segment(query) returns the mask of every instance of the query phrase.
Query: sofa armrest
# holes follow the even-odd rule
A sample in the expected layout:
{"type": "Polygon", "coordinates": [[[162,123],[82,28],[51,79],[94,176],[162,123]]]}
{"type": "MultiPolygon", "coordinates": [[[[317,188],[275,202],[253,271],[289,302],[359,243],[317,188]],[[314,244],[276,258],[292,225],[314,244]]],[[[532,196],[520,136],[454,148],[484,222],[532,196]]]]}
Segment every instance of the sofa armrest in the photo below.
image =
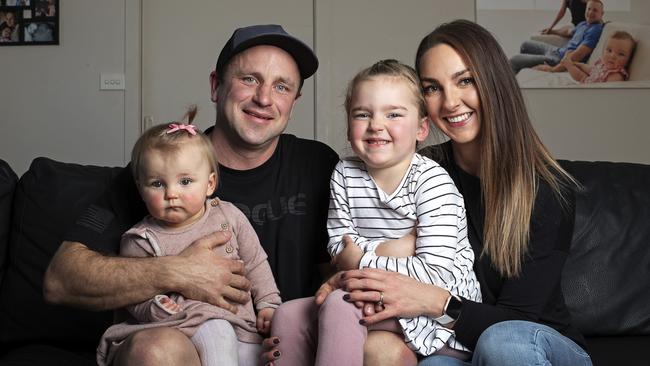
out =
{"type": "Polygon", "coordinates": [[[585,336],[629,336],[650,335],[650,292],[647,287],[650,276],[650,228],[648,224],[650,218],[650,165],[626,163],[570,161],[560,161],[561,165],[584,186],[584,190],[576,195],[575,223],[571,250],[566,262],[562,277],[562,287],[567,306],[572,316],[573,323],[585,336]]]}
{"type": "Polygon", "coordinates": [[[83,210],[99,197],[120,169],[64,163],[44,158],[36,158],[16,185],[13,202],[8,264],[0,289],[0,347],[13,347],[29,344],[46,344],[78,349],[95,350],[102,332],[112,323],[112,312],[93,312],[45,303],[42,293],[43,276],[51,258],[58,248],[67,229],[77,218],[83,210]]]}

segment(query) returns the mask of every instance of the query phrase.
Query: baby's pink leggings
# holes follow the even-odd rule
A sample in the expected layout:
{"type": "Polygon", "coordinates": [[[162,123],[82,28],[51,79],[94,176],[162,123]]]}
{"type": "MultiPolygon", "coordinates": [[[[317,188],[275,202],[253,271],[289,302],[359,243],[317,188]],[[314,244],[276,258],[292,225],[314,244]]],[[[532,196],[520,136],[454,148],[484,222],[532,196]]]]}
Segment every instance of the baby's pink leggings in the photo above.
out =
{"type": "Polygon", "coordinates": [[[310,365],[322,366],[341,365],[359,366],[363,365],[363,349],[368,330],[386,330],[401,334],[401,329],[398,322],[394,319],[387,320],[368,328],[358,323],[362,315],[361,310],[352,303],[347,302],[342,298],[347,292],[336,290],[329,295],[320,307],[314,303],[314,297],[293,300],[282,304],[276,311],[273,318],[271,334],[280,338],[279,348],[281,353],[280,360],[274,361],[275,365],[295,366],[310,365]]]}

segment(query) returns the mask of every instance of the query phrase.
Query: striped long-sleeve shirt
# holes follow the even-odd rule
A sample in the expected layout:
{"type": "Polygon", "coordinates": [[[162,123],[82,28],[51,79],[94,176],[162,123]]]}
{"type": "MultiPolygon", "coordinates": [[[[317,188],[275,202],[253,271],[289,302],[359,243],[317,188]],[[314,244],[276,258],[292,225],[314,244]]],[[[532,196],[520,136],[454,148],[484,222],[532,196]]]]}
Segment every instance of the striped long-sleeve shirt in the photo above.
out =
{"type": "MultiPolygon", "coordinates": [[[[448,290],[452,293],[476,301],[481,301],[480,287],[473,270],[474,254],[467,238],[467,226],[463,198],[446,171],[435,162],[416,153],[413,157],[409,168],[395,192],[385,193],[375,183],[368,173],[364,163],[358,157],[340,160],[333,173],[330,184],[330,206],[328,216],[329,252],[333,257],[343,249],[342,237],[347,234],[364,252],[360,262],[360,268],[371,267],[402,273],[425,283],[434,284],[448,290]],[[416,227],[417,237],[414,255],[403,257],[385,257],[377,255],[375,251],[378,245],[387,240],[400,238],[411,232],[416,227]]],[[[433,354],[445,344],[452,348],[467,351],[463,345],[454,340],[453,331],[442,326],[429,317],[421,316],[414,318],[400,318],[399,322],[403,329],[407,344],[418,353],[425,355],[433,354]]]]}

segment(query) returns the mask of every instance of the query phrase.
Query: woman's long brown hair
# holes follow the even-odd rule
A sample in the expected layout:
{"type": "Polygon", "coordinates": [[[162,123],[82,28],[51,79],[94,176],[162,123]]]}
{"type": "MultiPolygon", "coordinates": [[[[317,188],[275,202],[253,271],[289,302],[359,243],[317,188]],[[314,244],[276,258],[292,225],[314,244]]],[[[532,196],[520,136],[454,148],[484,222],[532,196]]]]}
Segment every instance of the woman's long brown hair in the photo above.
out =
{"type": "Polygon", "coordinates": [[[479,173],[485,214],[483,234],[483,254],[487,254],[500,274],[506,277],[516,277],[520,274],[523,259],[528,249],[531,218],[540,177],[548,183],[560,201],[564,202],[565,188],[577,185],[576,181],[556,162],[536,134],[525,107],[523,97],[507,58],[497,41],[487,30],[472,22],[464,20],[457,20],[439,26],[421,41],[416,56],[416,70],[420,73],[422,56],[430,49],[440,44],[449,45],[460,55],[474,77],[480,101],[481,130],[481,159],[479,173]]]}

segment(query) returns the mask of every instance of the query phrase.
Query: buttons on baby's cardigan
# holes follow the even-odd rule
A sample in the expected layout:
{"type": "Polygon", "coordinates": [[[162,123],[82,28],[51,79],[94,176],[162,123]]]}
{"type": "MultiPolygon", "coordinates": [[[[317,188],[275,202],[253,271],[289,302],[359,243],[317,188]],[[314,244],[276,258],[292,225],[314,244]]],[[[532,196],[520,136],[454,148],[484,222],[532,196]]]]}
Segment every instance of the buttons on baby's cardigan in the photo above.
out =
{"type": "MultiPolygon", "coordinates": [[[[234,249],[232,245],[231,245],[229,241],[225,249],[226,253],[230,254],[231,253],[235,250],[234,249]]],[[[229,224],[227,223],[222,223],[221,226],[221,230],[223,231],[227,231],[229,228],[229,224]]]]}
{"type": "MultiPolygon", "coordinates": [[[[234,252],[234,248],[229,241],[227,245],[225,248],[226,254],[230,254],[234,252]]],[[[214,207],[218,206],[220,204],[220,200],[217,198],[215,198],[210,201],[210,206],[214,207]]],[[[229,223],[226,222],[221,224],[221,231],[228,231],[229,229],[229,223]]]]}

